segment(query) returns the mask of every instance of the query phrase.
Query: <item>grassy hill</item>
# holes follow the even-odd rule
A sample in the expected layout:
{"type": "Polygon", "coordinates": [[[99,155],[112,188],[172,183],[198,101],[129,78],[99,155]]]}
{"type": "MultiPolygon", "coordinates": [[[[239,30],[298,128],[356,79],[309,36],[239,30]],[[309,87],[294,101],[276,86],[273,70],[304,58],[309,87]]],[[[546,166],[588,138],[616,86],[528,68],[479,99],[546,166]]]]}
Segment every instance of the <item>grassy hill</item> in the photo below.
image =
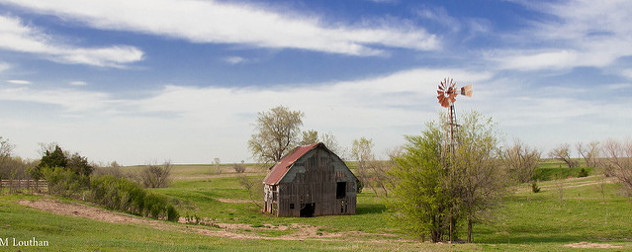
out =
{"type": "MultiPolygon", "coordinates": [[[[632,250],[632,202],[623,194],[614,180],[598,175],[575,179],[571,171],[548,160],[539,167],[538,172],[550,178],[561,177],[566,179],[544,181],[539,184],[543,191],[536,194],[531,192],[529,185],[518,185],[511,189],[516,192],[504,198],[502,207],[493,211],[494,221],[474,224],[474,244],[439,244],[423,243],[401,231],[390,221],[383,198],[376,198],[368,190],[358,195],[357,215],[348,216],[329,216],[309,218],[278,218],[262,215],[249,201],[248,194],[240,187],[237,176],[230,166],[222,166],[222,174],[212,173],[209,165],[176,165],[173,171],[175,179],[170,187],[152,191],[168,196],[177,205],[182,216],[197,216],[203,223],[198,225],[151,220],[131,215],[105,210],[87,203],[43,195],[0,195],[0,238],[15,238],[19,240],[29,240],[33,237],[50,242],[44,250],[61,251],[182,251],[205,250],[242,250],[249,251],[272,250],[351,250],[390,251],[394,250],[413,251],[489,250],[510,251],[557,251],[572,250],[582,246],[590,249],[609,248],[616,250],[632,250]]],[[[0,247],[1,251],[30,251],[34,248],[0,247]]],[[[251,172],[247,176],[262,176],[251,172]]]]}

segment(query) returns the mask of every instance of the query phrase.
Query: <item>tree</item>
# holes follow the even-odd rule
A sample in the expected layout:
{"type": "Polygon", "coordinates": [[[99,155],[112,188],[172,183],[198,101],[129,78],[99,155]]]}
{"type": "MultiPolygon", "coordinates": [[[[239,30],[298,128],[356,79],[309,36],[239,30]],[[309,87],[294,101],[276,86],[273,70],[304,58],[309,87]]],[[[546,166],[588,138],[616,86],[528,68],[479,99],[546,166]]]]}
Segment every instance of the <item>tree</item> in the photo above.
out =
{"type": "Polygon", "coordinates": [[[309,130],[307,131],[303,131],[302,134],[302,139],[300,143],[300,145],[308,145],[313,144],[319,142],[318,132],[314,130],[309,130]]]}
{"type": "Polygon", "coordinates": [[[261,187],[261,182],[264,178],[259,176],[251,177],[242,174],[237,176],[238,182],[248,193],[249,198],[252,204],[258,208],[256,209],[262,209],[260,202],[263,202],[264,192],[262,185],[261,187]]]}
{"type": "Polygon", "coordinates": [[[94,169],[95,168],[91,165],[90,165],[87,158],[82,156],[77,153],[73,153],[68,159],[67,157],[66,168],[74,172],[79,175],[82,175],[87,176],[91,175],[94,169]]]}
{"type": "Polygon", "coordinates": [[[256,133],[252,135],[248,143],[249,148],[253,155],[259,162],[266,163],[274,163],[278,161],[298,144],[299,140],[300,128],[302,121],[303,113],[299,111],[290,111],[288,107],[281,106],[273,108],[266,112],[259,112],[256,124],[256,133]]]}
{"type": "Polygon", "coordinates": [[[443,186],[444,179],[447,175],[447,171],[443,165],[441,157],[443,134],[437,125],[430,122],[421,136],[405,136],[408,143],[404,146],[402,154],[394,159],[396,165],[388,172],[393,178],[391,198],[388,202],[388,207],[393,213],[393,218],[397,221],[406,229],[425,240],[427,234],[434,243],[440,241],[447,228],[448,204],[449,197],[443,186]]]}
{"type": "Polygon", "coordinates": [[[456,227],[459,221],[465,219],[468,224],[468,242],[472,239],[472,223],[482,220],[490,214],[489,210],[497,205],[507,186],[505,172],[499,162],[500,150],[491,118],[484,118],[478,113],[474,112],[466,115],[456,134],[456,144],[450,147],[445,139],[447,128],[441,128],[431,122],[421,136],[407,136],[408,143],[401,155],[394,158],[395,165],[389,173],[393,176],[391,199],[388,206],[394,213],[395,220],[400,220],[405,228],[422,237],[428,234],[433,242],[440,241],[446,233],[453,240],[456,232],[452,227],[456,227]],[[453,146],[454,151],[448,151],[453,146]]]}
{"type": "Polygon", "coordinates": [[[145,169],[141,173],[141,181],[145,188],[163,188],[168,186],[170,182],[171,169],[172,167],[171,163],[167,161],[162,165],[147,165],[145,169]]]}
{"type": "Polygon", "coordinates": [[[321,142],[331,151],[335,153],[344,161],[347,157],[347,150],[339,145],[334,135],[330,133],[324,133],[319,137],[320,141],[321,142]]]}
{"type": "Polygon", "coordinates": [[[375,188],[372,182],[372,178],[370,174],[370,170],[371,162],[376,161],[372,150],[373,146],[372,139],[367,139],[362,137],[359,139],[355,139],[352,145],[352,158],[357,161],[357,174],[361,182],[364,186],[368,186],[375,194],[379,198],[379,194],[375,188]]]}
{"type": "Polygon", "coordinates": [[[535,148],[531,148],[523,143],[519,139],[515,139],[513,145],[507,148],[503,153],[502,157],[505,165],[514,176],[519,183],[525,183],[532,182],[537,165],[539,162],[541,157],[541,153],[535,148]]]}
{"type": "Polygon", "coordinates": [[[549,157],[557,159],[566,163],[569,168],[572,168],[577,166],[577,162],[572,160],[570,156],[570,148],[569,144],[564,144],[558,145],[558,146],[554,148],[549,152],[549,157]]]}
{"type": "Polygon", "coordinates": [[[221,170],[220,165],[221,163],[220,158],[216,157],[214,159],[215,173],[217,174],[221,174],[221,170]]]}
{"type": "Polygon", "coordinates": [[[308,131],[302,131],[302,139],[299,145],[308,145],[316,143],[321,142],[331,151],[337,154],[343,161],[346,157],[346,150],[339,145],[334,135],[330,133],[319,134],[317,130],[310,130],[308,131]]]}
{"type": "Polygon", "coordinates": [[[43,170],[46,168],[50,168],[52,169],[56,167],[66,167],[68,161],[62,149],[58,145],[54,144],[47,145],[49,146],[42,145],[43,155],[38,165],[29,169],[29,173],[32,179],[34,179],[36,182],[43,177],[43,170]],[[54,145],[54,147],[51,146],[54,145]]]}
{"type": "Polygon", "coordinates": [[[598,141],[594,141],[587,144],[589,145],[584,145],[580,142],[576,144],[576,148],[581,157],[583,158],[587,167],[596,167],[598,164],[597,159],[599,155],[599,143],[598,141]]]}
{"type": "Polygon", "coordinates": [[[14,146],[8,142],[8,140],[0,136],[0,167],[7,161],[11,158],[11,154],[13,150],[14,146]]]}
{"type": "Polygon", "coordinates": [[[477,112],[473,112],[464,116],[463,123],[458,132],[458,143],[455,149],[455,161],[453,169],[457,172],[453,173],[457,179],[456,184],[451,187],[458,192],[458,209],[462,210],[467,222],[467,241],[472,242],[472,222],[482,219],[481,214],[494,207],[499,203],[507,185],[505,172],[500,164],[500,149],[498,145],[497,135],[491,118],[485,118],[477,112]]]}
{"type": "Polygon", "coordinates": [[[13,145],[8,142],[8,140],[0,136],[0,181],[4,178],[9,176],[10,172],[10,167],[9,163],[11,162],[11,154],[13,149],[13,145]]]}
{"type": "Polygon", "coordinates": [[[613,176],[623,183],[625,189],[628,195],[632,195],[632,140],[628,139],[621,142],[611,139],[604,144],[603,149],[605,156],[605,161],[604,165],[606,166],[607,175],[613,176]]]}

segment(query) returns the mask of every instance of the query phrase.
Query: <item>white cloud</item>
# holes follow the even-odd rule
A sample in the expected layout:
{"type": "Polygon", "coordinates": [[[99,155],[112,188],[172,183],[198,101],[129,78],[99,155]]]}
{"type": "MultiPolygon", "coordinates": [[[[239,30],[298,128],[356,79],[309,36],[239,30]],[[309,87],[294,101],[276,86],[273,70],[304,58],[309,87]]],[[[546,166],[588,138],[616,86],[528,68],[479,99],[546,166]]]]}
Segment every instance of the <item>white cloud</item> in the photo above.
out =
{"type": "Polygon", "coordinates": [[[80,91],[69,89],[41,90],[33,89],[26,87],[20,87],[18,88],[8,88],[0,89],[0,100],[11,101],[29,102],[43,104],[49,104],[59,106],[65,110],[65,112],[97,112],[103,109],[108,109],[110,105],[114,105],[120,102],[110,98],[109,94],[98,92],[80,91]]]}
{"type": "Polygon", "coordinates": [[[31,82],[26,80],[7,80],[8,83],[22,85],[27,85],[31,84],[31,82]]]}
{"type": "Polygon", "coordinates": [[[9,17],[0,15],[0,49],[37,54],[41,55],[53,61],[69,64],[84,64],[103,67],[123,67],[127,64],[141,60],[144,53],[135,47],[119,45],[101,48],[83,48],[65,44],[61,40],[48,35],[39,29],[23,24],[19,18],[9,17]]]}
{"type": "MultiPolygon", "coordinates": [[[[146,98],[120,99],[108,93],[69,89],[42,90],[26,87],[0,89],[0,100],[53,105],[52,118],[38,117],[38,121],[24,121],[23,117],[5,119],[11,124],[0,124],[0,131],[25,132],[22,137],[34,144],[38,142],[56,141],[97,161],[116,160],[125,164],[137,164],[149,161],[170,159],[175,163],[186,162],[192,163],[207,162],[216,156],[227,162],[236,162],[249,159],[246,143],[252,132],[257,113],[278,105],[285,105],[305,113],[304,128],[333,133],[342,146],[348,146],[355,139],[363,136],[374,138],[377,153],[405,142],[403,135],[418,134],[428,120],[436,120],[439,113],[446,113],[438,104],[435,91],[439,82],[446,77],[452,77],[461,85],[474,83],[474,97],[457,97],[457,112],[477,110],[499,122],[500,129],[531,144],[546,146],[564,141],[594,140],[628,132],[625,122],[632,119],[629,99],[587,100],[581,97],[581,90],[573,94],[563,87],[528,87],[520,77],[494,77],[493,73],[455,69],[411,69],[377,77],[347,81],[271,87],[267,88],[255,87],[234,88],[167,85],[146,98]],[[16,125],[28,125],[20,130],[15,130],[16,125]],[[622,123],[612,122],[615,117],[622,123]],[[618,110],[607,109],[613,107],[622,108],[618,110]]],[[[612,90],[604,89],[597,96],[608,96],[630,86],[612,85],[612,90]]],[[[3,113],[10,114],[5,108],[0,108],[3,113]]]]}
{"type": "Polygon", "coordinates": [[[87,85],[87,82],[83,81],[73,81],[69,83],[70,85],[75,86],[83,86],[87,85]]]}
{"type": "Polygon", "coordinates": [[[632,27],[628,24],[632,23],[632,1],[590,1],[576,0],[550,3],[531,4],[530,2],[523,2],[523,4],[554,17],[546,21],[534,22],[531,28],[519,33],[513,38],[517,45],[537,46],[540,50],[520,49],[502,49],[488,55],[491,60],[498,61],[500,68],[507,69],[530,70],[557,69],[567,69],[577,67],[604,67],[610,65],[620,58],[632,55],[632,27]]]}
{"type": "Polygon", "coordinates": [[[449,15],[446,9],[442,7],[428,7],[417,10],[417,13],[419,16],[430,20],[437,23],[450,29],[454,32],[458,32],[461,28],[461,22],[457,19],[449,15]]]}
{"type": "Polygon", "coordinates": [[[11,68],[11,65],[7,63],[3,62],[0,62],[0,72],[2,72],[11,68]]]}
{"type": "MultiPolygon", "coordinates": [[[[436,100],[435,90],[439,81],[446,76],[452,76],[462,84],[469,82],[479,83],[491,77],[489,73],[447,69],[414,69],[377,77],[350,81],[293,86],[278,86],[270,88],[247,87],[243,88],[195,87],[168,85],[147,98],[135,99],[118,99],[107,93],[69,89],[42,90],[26,87],[0,89],[0,100],[53,105],[53,119],[38,118],[25,132],[35,132],[33,136],[23,134],[34,142],[56,141],[62,144],[70,143],[91,158],[100,161],[116,160],[126,164],[139,164],[153,159],[162,160],[168,158],[175,162],[205,162],[208,157],[217,156],[227,161],[237,161],[249,158],[246,143],[252,131],[252,124],[256,118],[256,113],[278,105],[286,105],[293,109],[305,112],[305,128],[333,133],[341,144],[347,146],[353,139],[363,136],[373,138],[379,151],[402,144],[404,134],[417,134],[427,120],[434,119],[440,108],[436,100]],[[57,138],[49,140],[49,133],[57,138]]],[[[7,118],[7,120],[17,120],[23,118],[7,118]]]]}
{"type": "Polygon", "coordinates": [[[136,1],[114,0],[87,3],[81,0],[58,1],[16,0],[2,0],[1,2],[14,4],[44,14],[52,14],[67,19],[79,21],[93,27],[104,29],[132,31],[183,39],[198,43],[236,43],[268,48],[292,48],[342,54],[366,56],[384,54],[383,47],[406,48],[416,50],[435,50],[441,48],[437,37],[420,28],[407,25],[385,23],[371,26],[355,25],[328,24],[318,17],[306,16],[285,10],[281,13],[264,6],[230,3],[221,3],[213,1],[140,0],[136,1]]]}
{"type": "Polygon", "coordinates": [[[228,57],[224,58],[224,61],[232,65],[240,64],[241,63],[245,63],[247,60],[245,58],[237,56],[230,56],[232,57],[228,57]]]}
{"type": "Polygon", "coordinates": [[[625,69],[623,70],[622,70],[620,74],[625,77],[631,80],[632,80],[632,69],[625,69]]]}
{"type": "Polygon", "coordinates": [[[620,83],[618,84],[611,84],[606,86],[607,89],[613,90],[617,90],[628,89],[632,88],[632,83],[620,83]]]}

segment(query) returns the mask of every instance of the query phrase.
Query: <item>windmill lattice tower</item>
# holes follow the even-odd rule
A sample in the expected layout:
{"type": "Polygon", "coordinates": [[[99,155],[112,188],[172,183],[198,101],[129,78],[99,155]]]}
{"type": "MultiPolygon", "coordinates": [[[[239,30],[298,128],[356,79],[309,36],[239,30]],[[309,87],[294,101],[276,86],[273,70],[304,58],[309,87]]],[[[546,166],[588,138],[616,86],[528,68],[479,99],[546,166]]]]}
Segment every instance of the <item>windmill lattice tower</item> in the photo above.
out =
{"type": "MultiPolygon", "coordinates": [[[[455,148],[458,141],[457,137],[458,126],[454,107],[454,103],[456,100],[456,96],[459,94],[471,97],[472,93],[472,85],[470,84],[460,88],[461,89],[456,88],[456,83],[450,78],[445,78],[438,87],[437,91],[438,95],[437,97],[441,106],[448,109],[448,116],[446,126],[447,128],[443,146],[444,148],[441,153],[445,168],[449,171],[450,183],[451,183],[454,171],[454,169],[450,169],[450,165],[454,164],[455,148]]],[[[454,229],[453,222],[450,220],[450,244],[453,240],[452,234],[454,229]]],[[[452,208],[450,208],[450,219],[453,218],[452,208]]]]}
{"type": "MultiPolygon", "coordinates": [[[[437,91],[438,95],[437,97],[441,106],[447,108],[448,112],[448,116],[446,124],[447,129],[444,145],[447,150],[444,149],[442,155],[452,157],[454,153],[458,138],[456,140],[459,125],[457,123],[456,112],[454,108],[454,104],[456,100],[456,96],[460,94],[468,97],[472,97],[472,84],[469,84],[460,88],[456,88],[456,83],[450,78],[445,78],[440,84],[437,91]]],[[[448,158],[444,156],[444,160],[448,158]]]]}

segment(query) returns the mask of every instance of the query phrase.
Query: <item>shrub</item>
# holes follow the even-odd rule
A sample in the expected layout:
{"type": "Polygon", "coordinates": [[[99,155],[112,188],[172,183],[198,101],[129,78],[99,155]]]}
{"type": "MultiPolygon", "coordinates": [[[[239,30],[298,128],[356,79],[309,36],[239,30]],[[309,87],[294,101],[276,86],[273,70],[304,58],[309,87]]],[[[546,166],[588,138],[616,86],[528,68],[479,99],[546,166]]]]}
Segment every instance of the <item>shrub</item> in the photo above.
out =
{"type": "Polygon", "coordinates": [[[537,184],[534,180],[534,182],[532,182],[531,187],[533,193],[537,193],[540,192],[541,188],[540,190],[540,186],[539,188],[537,184]]]}
{"type": "Polygon", "coordinates": [[[235,163],[233,166],[234,169],[236,173],[244,173],[246,169],[246,167],[243,163],[243,162],[240,164],[235,163]]]}
{"type": "Polygon", "coordinates": [[[149,193],[145,196],[145,200],[144,202],[145,206],[143,214],[144,216],[156,218],[166,217],[167,214],[166,209],[169,205],[166,198],[164,196],[151,193],[149,193]]]}
{"type": "Polygon", "coordinates": [[[168,205],[167,208],[167,220],[170,221],[176,222],[178,221],[180,216],[176,209],[172,205],[168,205]]]}
{"type": "Polygon", "coordinates": [[[165,162],[162,166],[156,165],[150,165],[145,168],[141,173],[141,180],[145,188],[162,188],[167,187],[170,181],[171,164],[169,162],[165,162]]]}
{"type": "Polygon", "coordinates": [[[582,168],[578,173],[578,177],[587,177],[589,175],[585,168],[582,168]]]}
{"type": "Polygon", "coordinates": [[[176,221],[180,218],[177,210],[170,204],[165,196],[149,193],[138,184],[125,178],[116,178],[111,175],[106,175],[97,178],[93,178],[91,190],[91,201],[107,208],[128,212],[148,217],[152,217],[158,219],[166,219],[172,221],[176,221]]]}
{"type": "Polygon", "coordinates": [[[49,193],[69,197],[77,197],[84,190],[88,189],[89,181],[89,177],[82,175],[77,174],[74,172],[63,167],[45,167],[41,170],[48,183],[49,193]]]}

